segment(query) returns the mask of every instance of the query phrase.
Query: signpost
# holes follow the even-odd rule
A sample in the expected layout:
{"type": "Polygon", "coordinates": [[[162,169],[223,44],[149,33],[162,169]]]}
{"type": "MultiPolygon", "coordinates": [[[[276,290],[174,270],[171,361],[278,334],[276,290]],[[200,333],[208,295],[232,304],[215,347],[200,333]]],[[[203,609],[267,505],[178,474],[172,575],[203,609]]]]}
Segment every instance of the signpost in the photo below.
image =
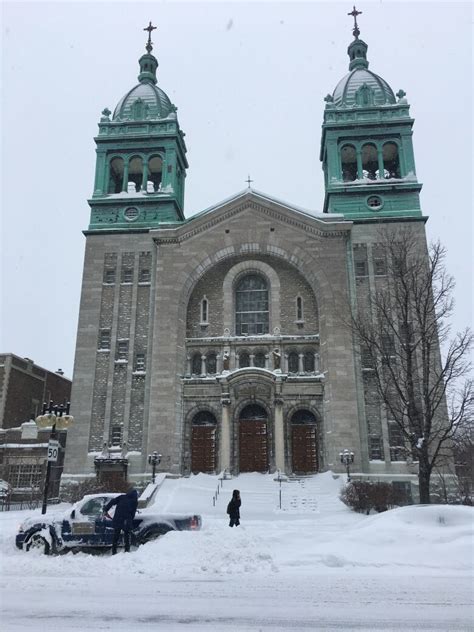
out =
{"type": "Polygon", "coordinates": [[[51,427],[50,439],[48,443],[47,458],[47,465],[45,478],[43,495],[42,514],[46,514],[47,506],[48,494],[52,463],[57,463],[60,450],[60,445],[57,439],[57,431],[67,429],[73,422],[73,417],[69,413],[70,403],[54,405],[52,399],[48,404],[46,401],[43,405],[43,412],[35,420],[38,427],[43,428],[51,427]]]}
{"type": "Polygon", "coordinates": [[[48,462],[55,462],[58,460],[59,450],[59,442],[58,440],[50,439],[48,445],[48,451],[47,458],[48,462]]]}

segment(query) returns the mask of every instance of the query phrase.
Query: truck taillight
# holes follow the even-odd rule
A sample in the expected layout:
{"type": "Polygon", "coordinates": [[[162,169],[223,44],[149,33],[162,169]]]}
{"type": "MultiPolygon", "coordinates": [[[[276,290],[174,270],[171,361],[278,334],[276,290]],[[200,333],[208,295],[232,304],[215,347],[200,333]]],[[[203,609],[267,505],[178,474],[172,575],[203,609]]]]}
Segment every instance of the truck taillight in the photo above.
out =
{"type": "Polygon", "coordinates": [[[190,526],[191,529],[199,529],[199,520],[197,516],[193,516],[191,519],[190,526]]]}

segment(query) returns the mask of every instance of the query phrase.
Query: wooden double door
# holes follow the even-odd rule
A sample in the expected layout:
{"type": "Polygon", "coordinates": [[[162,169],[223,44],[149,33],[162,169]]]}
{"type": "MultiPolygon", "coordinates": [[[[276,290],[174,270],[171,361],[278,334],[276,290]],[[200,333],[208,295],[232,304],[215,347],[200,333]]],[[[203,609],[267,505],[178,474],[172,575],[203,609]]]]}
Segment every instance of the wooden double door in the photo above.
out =
{"type": "Polygon", "coordinates": [[[317,433],[317,428],[316,424],[303,424],[292,424],[292,471],[296,474],[309,474],[318,472],[318,456],[317,433]]]}
{"type": "Polygon", "coordinates": [[[268,472],[268,466],[267,424],[267,419],[257,418],[255,419],[241,419],[239,423],[239,468],[240,472],[268,472]]]}
{"type": "Polygon", "coordinates": [[[216,470],[216,425],[192,425],[191,455],[191,471],[194,473],[204,472],[205,473],[214,473],[216,470]]]}

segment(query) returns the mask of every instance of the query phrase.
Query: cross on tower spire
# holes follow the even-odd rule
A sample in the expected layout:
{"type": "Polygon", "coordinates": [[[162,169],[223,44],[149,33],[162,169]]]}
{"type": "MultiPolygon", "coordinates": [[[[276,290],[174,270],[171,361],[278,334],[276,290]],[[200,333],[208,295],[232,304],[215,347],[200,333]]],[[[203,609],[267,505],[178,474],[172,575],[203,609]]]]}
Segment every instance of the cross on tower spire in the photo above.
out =
{"type": "Polygon", "coordinates": [[[146,45],[146,49],[149,54],[153,50],[153,46],[151,40],[151,35],[152,31],[157,29],[157,27],[152,26],[152,22],[150,21],[148,26],[143,29],[144,31],[148,31],[148,40],[146,45]]]}
{"type": "Polygon", "coordinates": [[[250,184],[253,183],[253,180],[250,179],[250,175],[248,175],[248,177],[246,181],[245,181],[247,184],[249,189],[251,188],[250,184]]]}
{"type": "Polygon", "coordinates": [[[354,4],[352,11],[348,13],[348,15],[353,16],[354,20],[353,34],[356,40],[360,34],[360,31],[358,27],[357,20],[357,16],[361,14],[362,14],[362,12],[357,10],[355,6],[354,4]]]}

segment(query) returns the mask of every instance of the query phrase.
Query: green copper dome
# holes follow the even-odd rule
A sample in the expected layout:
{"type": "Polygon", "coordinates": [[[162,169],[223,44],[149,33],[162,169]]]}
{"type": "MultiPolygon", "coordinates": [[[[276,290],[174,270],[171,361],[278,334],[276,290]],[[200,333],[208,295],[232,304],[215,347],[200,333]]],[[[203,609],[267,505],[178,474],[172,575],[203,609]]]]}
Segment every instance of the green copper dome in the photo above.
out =
{"type": "Polygon", "coordinates": [[[115,109],[113,116],[113,120],[121,120],[158,119],[167,118],[171,112],[175,112],[175,108],[166,94],[163,90],[149,80],[144,80],[136,85],[128,92],[124,96],[119,102],[115,109]]]}
{"type": "Polygon", "coordinates": [[[146,48],[147,52],[139,58],[140,72],[138,76],[139,83],[129,90],[119,102],[115,109],[113,116],[113,120],[119,121],[124,120],[139,120],[160,119],[167,118],[171,113],[175,117],[176,108],[162,89],[157,86],[156,72],[159,64],[157,59],[152,53],[151,32],[157,27],[152,27],[151,23],[145,30],[149,31],[149,36],[146,48]]]}
{"type": "Polygon", "coordinates": [[[369,63],[367,59],[368,46],[363,40],[359,39],[360,31],[358,27],[356,17],[361,14],[355,7],[349,15],[354,15],[354,27],[353,31],[354,39],[349,45],[347,51],[350,61],[348,74],[339,81],[332,95],[332,102],[335,107],[352,107],[356,106],[365,107],[396,104],[396,100],[393,91],[386,81],[376,74],[368,69],[369,63]]]}
{"type": "Polygon", "coordinates": [[[396,99],[394,94],[388,83],[382,78],[375,73],[365,68],[355,68],[339,81],[332,95],[334,105],[337,107],[368,106],[373,105],[396,104],[396,99]]]}

